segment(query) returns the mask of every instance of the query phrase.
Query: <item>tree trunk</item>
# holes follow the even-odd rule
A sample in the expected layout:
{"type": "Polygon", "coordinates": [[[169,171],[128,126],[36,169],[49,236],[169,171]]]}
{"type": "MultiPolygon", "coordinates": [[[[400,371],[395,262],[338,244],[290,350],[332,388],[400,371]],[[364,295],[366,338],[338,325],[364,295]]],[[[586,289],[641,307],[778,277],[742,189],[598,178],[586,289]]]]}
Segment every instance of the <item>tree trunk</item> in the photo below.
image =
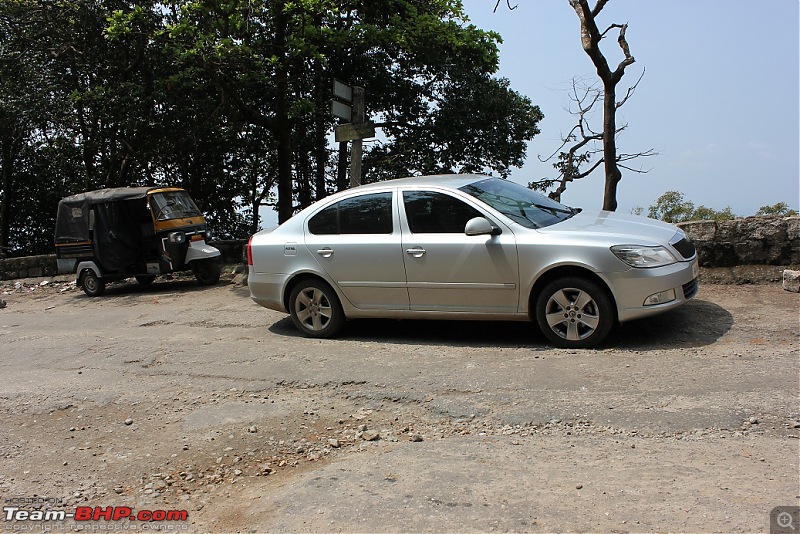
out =
{"type": "Polygon", "coordinates": [[[605,184],[603,204],[603,210],[615,211],[617,207],[617,187],[623,175],[619,169],[615,139],[616,133],[616,86],[624,75],[625,68],[635,62],[625,39],[626,24],[612,24],[609,28],[620,28],[618,43],[625,57],[615,70],[611,70],[605,57],[600,49],[600,43],[605,32],[601,33],[596,23],[596,18],[609,0],[598,0],[594,9],[589,8],[588,0],[569,0],[580,21],[582,47],[593,63],[604,87],[603,148],[605,176],[605,184]]]}
{"type": "Polygon", "coordinates": [[[348,188],[349,182],[347,173],[348,169],[348,142],[340,142],[339,144],[337,167],[337,191],[342,191],[348,188]]]}
{"type": "MultiPolygon", "coordinates": [[[[326,185],[325,181],[327,162],[326,117],[329,114],[328,93],[325,89],[325,78],[322,65],[319,59],[315,59],[314,63],[315,103],[316,114],[315,115],[315,158],[316,162],[315,175],[315,199],[319,200],[327,196],[326,185]]],[[[315,23],[318,27],[322,27],[322,18],[320,14],[315,17],[315,23]]]]}
{"type": "Polygon", "coordinates": [[[278,174],[278,222],[282,223],[289,219],[293,214],[292,181],[292,133],[289,118],[289,92],[287,44],[288,21],[285,11],[285,1],[279,1],[274,4],[275,30],[275,47],[278,57],[276,77],[276,99],[275,106],[276,130],[278,174]]]}
{"type": "Polygon", "coordinates": [[[14,129],[11,128],[5,132],[0,140],[2,147],[2,198],[0,198],[0,258],[8,251],[10,238],[9,234],[10,226],[10,209],[12,193],[13,165],[13,154],[12,150],[14,129]]]}
{"type": "Polygon", "coordinates": [[[296,185],[299,207],[301,209],[310,206],[312,202],[312,171],[310,158],[306,158],[299,159],[295,166],[296,185]]]}
{"type": "Polygon", "coordinates": [[[252,219],[249,234],[251,235],[255,234],[258,230],[260,219],[259,209],[262,198],[258,193],[258,171],[254,168],[249,168],[249,186],[250,198],[252,213],[252,219]]]}
{"type": "Polygon", "coordinates": [[[603,138],[603,151],[605,175],[605,182],[603,204],[602,210],[613,211],[617,210],[617,186],[621,179],[622,174],[617,164],[616,131],[616,92],[614,83],[605,83],[604,88],[604,99],[603,138]]]}

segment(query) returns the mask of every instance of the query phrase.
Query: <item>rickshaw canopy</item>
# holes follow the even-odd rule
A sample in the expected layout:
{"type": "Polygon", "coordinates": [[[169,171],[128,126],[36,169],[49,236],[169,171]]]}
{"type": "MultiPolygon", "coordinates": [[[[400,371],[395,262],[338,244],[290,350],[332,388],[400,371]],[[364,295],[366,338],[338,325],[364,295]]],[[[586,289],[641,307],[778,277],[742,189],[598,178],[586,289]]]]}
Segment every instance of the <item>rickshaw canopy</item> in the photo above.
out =
{"type": "Polygon", "coordinates": [[[63,198],[58,205],[55,233],[55,243],[63,243],[90,240],[89,215],[91,208],[96,205],[142,199],[146,198],[149,192],[157,190],[168,190],[176,188],[150,187],[128,187],[126,188],[109,188],[86,192],[63,198]]]}

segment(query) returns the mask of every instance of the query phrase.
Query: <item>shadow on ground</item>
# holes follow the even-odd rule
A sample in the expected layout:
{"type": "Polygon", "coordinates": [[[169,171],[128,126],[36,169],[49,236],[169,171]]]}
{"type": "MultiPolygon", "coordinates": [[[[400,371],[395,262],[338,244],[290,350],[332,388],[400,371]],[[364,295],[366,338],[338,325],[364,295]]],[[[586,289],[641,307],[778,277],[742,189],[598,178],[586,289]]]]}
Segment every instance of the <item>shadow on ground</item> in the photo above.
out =
{"type": "MultiPolygon", "coordinates": [[[[443,321],[362,319],[349,322],[338,337],[348,340],[403,344],[419,344],[478,347],[529,348],[533,350],[549,350],[554,349],[532,322],[477,321],[443,321]]],[[[618,349],[643,351],[676,348],[700,347],[712,344],[729,331],[733,324],[733,317],[728,311],[716,304],[701,300],[693,300],[681,308],[656,316],[619,325],[598,349],[618,349]]],[[[268,326],[272,333],[284,336],[301,336],[288,316],[268,326]]]]}
{"type": "Polygon", "coordinates": [[[136,282],[133,278],[109,283],[106,287],[105,291],[100,297],[89,297],[79,287],[73,298],[80,299],[106,299],[158,295],[163,295],[173,293],[196,292],[200,294],[204,291],[213,289],[220,286],[232,285],[230,280],[222,279],[216,285],[208,286],[200,286],[194,277],[187,276],[168,279],[158,279],[150,285],[143,285],[136,282]]]}

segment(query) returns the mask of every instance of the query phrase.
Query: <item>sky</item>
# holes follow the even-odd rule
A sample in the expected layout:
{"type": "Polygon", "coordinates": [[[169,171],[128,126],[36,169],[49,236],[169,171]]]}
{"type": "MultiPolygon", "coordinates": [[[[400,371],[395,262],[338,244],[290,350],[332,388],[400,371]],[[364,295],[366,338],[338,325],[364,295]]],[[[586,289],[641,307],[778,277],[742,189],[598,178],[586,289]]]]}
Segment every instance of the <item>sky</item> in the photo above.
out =
{"type": "MultiPolygon", "coordinates": [[[[628,68],[618,87],[618,98],[646,71],[634,94],[618,112],[618,124],[627,123],[629,128],[618,137],[618,152],[637,153],[653,149],[658,155],[629,163],[647,173],[624,172],[617,193],[618,212],[629,213],[640,206],[646,212],[665,191],[681,191],[685,201],[719,210],[729,207],[736,216],[754,215],[760,207],[783,202],[800,211],[800,1],[791,0],[609,0],[597,21],[603,30],[613,23],[628,23],[626,38],[636,62],[628,68]]],[[[538,161],[559,150],[561,136],[573,127],[576,119],[568,112],[570,88],[574,77],[592,83],[598,79],[593,65],[581,47],[579,21],[567,0],[509,0],[517,8],[510,12],[504,0],[494,13],[495,0],[463,0],[466,15],[478,28],[497,31],[501,36],[499,76],[510,79],[512,89],[529,97],[545,115],[539,134],[529,143],[526,164],[512,171],[511,179],[522,184],[557,174],[550,163],[538,161]]],[[[604,175],[599,168],[593,175],[569,185],[561,200],[567,205],[589,209],[602,208],[604,175]]],[[[613,69],[623,58],[613,30],[601,47],[613,69]]],[[[271,210],[262,209],[263,226],[273,226],[278,216],[271,210]]],[[[599,131],[602,118],[599,113],[593,123],[599,131]]]]}
{"type": "MultiPolygon", "coordinates": [[[[618,139],[618,151],[632,153],[653,149],[660,155],[631,162],[649,171],[643,175],[624,170],[618,191],[619,213],[651,206],[665,191],[681,191],[685,200],[719,210],[730,207],[737,216],[753,215],[760,207],[785,201],[792,209],[800,209],[800,2],[796,0],[610,0],[597,19],[602,30],[614,23],[628,23],[626,38],[636,62],[628,68],[618,87],[618,97],[646,71],[634,95],[619,111],[618,122],[627,122],[628,128],[618,139]]],[[[530,142],[525,166],[512,172],[511,179],[524,184],[556,173],[550,163],[540,163],[538,156],[547,157],[559,148],[561,136],[573,127],[575,119],[566,111],[572,79],[597,80],[594,68],[581,46],[578,17],[566,0],[510,0],[517,8],[510,12],[504,0],[494,14],[495,0],[464,0],[464,8],[471,22],[481,29],[497,31],[502,37],[499,76],[508,78],[513,89],[529,97],[545,114],[540,133],[530,142]]],[[[602,170],[569,186],[561,201],[572,206],[599,210],[602,204],[603,176],[602,170]]],[[[613,69],[623,59],[613,30],[601,46],[613,69]]],[[[600,130],[600,114],[594,122],[600,130]]]]}

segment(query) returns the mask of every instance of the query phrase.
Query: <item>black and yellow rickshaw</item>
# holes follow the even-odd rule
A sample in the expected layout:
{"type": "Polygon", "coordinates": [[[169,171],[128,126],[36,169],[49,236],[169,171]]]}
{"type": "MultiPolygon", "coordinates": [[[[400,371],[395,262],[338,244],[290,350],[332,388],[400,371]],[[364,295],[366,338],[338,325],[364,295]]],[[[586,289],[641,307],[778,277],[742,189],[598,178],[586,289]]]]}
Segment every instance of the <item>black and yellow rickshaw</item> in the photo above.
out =
{"type": "Polygon", "coordinates": [[[107,282],[133,277],[142,285],[150,285],[158,275],[191,270],[201,285],[214,285],[220,278],[219,250],[207,244],[208,233],[205,219],[187,192],[183,189],[170,187],[132,187],[128,188],[111,188],[82,193],[64,198],[59,202],[55,233],[55,245],[59,274],[75,273],[78,285],[91,297],[103,294],[107,282]]]}

